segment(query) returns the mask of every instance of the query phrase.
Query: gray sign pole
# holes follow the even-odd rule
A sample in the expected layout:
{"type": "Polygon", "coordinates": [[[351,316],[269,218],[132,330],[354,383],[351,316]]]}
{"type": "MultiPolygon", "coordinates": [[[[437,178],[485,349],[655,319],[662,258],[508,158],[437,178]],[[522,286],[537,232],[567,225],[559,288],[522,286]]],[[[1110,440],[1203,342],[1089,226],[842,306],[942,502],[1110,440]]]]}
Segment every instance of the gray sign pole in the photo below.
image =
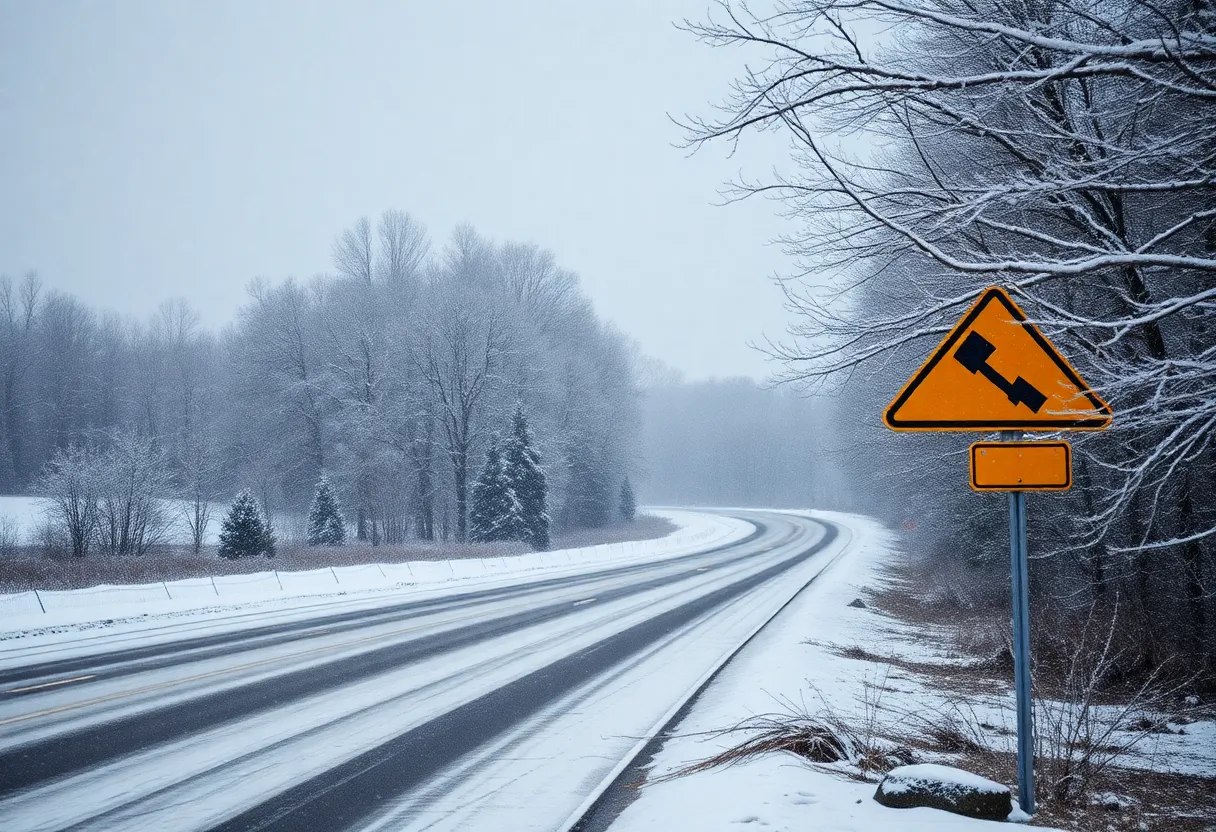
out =
{"type": "MultiPolygon", "coordinates": [[[[1017,734],[1018,792],[1020,808],[1029,815],[1035,813],[1034,778],[1034,731],[1031,692],[1031,663],[1026,508],[1026,492],[1014,491],[1008,494],[1011,550],[1013,651],[1017,716],[1017,734]]],[[[1021,431],[1003,431],[1002,438],[1008,441],[1015,441],[1020,437],[1021,431]]]]}

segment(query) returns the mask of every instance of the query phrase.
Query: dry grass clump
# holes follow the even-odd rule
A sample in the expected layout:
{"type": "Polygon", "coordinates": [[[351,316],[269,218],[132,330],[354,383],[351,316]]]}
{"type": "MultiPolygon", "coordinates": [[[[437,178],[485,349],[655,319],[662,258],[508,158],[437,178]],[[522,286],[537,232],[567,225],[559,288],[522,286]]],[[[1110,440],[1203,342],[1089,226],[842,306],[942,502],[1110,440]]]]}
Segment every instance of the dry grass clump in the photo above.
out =
{"type": "Polygon", "coordinates": [[[829,711],[814,715],[803,712],[775,713],[752,717],[720,732],[715,732],[713,736],[730,736],[740,733],[748,735],[744,740],[723,751],[653,779],[652,782],[660,782],[720,767],[728,767],[768,753],[787,752],[816,765],[835,765],[846,774],[861,780],[870,780],[897,766],[915,762],[911,749],[869,733],[864,726],[846,721],[829,711]]]}
{"type": "Polygon", "coordinates": [[[782,702],[782,711],[750,717],[729,728],[707,735],[716,738],[730,738],[744,733],[745,738],[721,752],[654,779],[663,781],[714,768],[733,765],[773,751],[791,753],[815,765],[832,766],[837,771],[860,780],[873,780],[895,767],[915,762],[914,754],[907,745],[893,740],[882,726],[882,695],[887,689],[885,676],[873,682],[867,681],[857,699],[858,708],[848,713],[839,710],[817,689],[820,706],[813,712],[804,703],[782,702]]]}
{"type": "Polygon", "coordinates": [[[719,767],[727,767],[771,752],[789,752],[814,763],[834,763],[846,760],[850,757],[850,749],[846,741],[825,721],[803,714],[768,714],[750,718],[722,732],[721,736],[743,732],[750,735],[742,742],[708,758],[683,767],[656,779],[656,781],[668,780],[719,767]]]}

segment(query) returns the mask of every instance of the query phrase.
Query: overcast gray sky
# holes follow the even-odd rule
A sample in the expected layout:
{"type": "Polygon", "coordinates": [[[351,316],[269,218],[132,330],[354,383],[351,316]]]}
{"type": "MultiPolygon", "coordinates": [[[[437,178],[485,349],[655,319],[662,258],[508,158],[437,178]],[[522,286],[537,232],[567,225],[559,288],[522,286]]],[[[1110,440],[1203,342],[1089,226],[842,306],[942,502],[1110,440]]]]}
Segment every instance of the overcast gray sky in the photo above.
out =
{"type": "Polygon", "coordinates": [[[785,326],[780,294],[767,279],[784,261],[770,241],[781,229],[772,202],[717,207],[719,186],[739,171],[766,174],[781,148],[748,149],[732,160],[721,147],[689,158],[667,113],[701,112],[721,97],[743,58],[739,53],[711,50],[672,26],[673,20],[704,15],[708,0],[385,2],[16,2],[0,0],[0,274],[36,269],[49,287],[71,291],[91,303],[143,316],[168,297],[186,296],[213,326],[232,318],[251,276],[307,276],[330,269],[329,246],[338,232],[358,217],[395,206],[416,215],[440,242],[463,220],[495,239],[531,240],[555,251],[562,264],[578,271],[601,313],[639,340],[645,350],[694,377],[766,373],[765,362],[744,343],[785,326]]]}

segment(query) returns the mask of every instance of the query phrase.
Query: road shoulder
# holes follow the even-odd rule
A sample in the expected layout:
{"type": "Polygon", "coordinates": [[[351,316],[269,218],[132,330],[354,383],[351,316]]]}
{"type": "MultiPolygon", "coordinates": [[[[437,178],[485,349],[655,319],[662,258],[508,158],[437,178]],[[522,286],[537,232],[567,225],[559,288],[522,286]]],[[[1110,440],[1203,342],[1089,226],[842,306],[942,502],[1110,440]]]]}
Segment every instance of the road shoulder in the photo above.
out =
{"type": "Polygon", "coordinates": [[[896,810],[883,807],[872,800],[876,785],[848,766],[814,766],[792,753],[777,751],[680,776],[671,776],[688,766],[729,750],[746,737],[746,732],[724,730],[758,718],[829,711],[857,724],[874,715],[876,695],[888,697],[884,707],[915,709],[933,693],[904,679],[876,678],[873,664],[841,656],[843,646],[899,639],[901,649],[914,643],[914,634],[872,609],[848,606],[878,580],[895,553],[894,540],[877,522],[856,515],[814,514],[844,525],[853,534],[849,552],[830,572],[803,592],[742,651],[705,691],[654,755],[644,787],[610,827],[615,832],[684,828],[711,830],[817,828],[861,832],[890,827],[912,832],[976,828],[986,823],[927,809],[896,810]]]}

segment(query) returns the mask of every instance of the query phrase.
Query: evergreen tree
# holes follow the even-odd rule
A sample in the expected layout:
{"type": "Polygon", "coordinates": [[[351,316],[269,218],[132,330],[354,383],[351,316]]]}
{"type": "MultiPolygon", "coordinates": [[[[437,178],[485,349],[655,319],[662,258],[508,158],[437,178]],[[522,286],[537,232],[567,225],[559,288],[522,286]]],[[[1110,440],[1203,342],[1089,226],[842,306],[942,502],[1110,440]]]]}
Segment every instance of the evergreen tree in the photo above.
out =
{"type": "Polygon", "coordinates": [[[636,514],[636,499],[628,477],[626,477],[621,485],[620,495],[619,510],[621,519],[626,522],[633,522],[636,514]]]}
{"type": "Polygon", "coordinates": [[[221,557],[232,559],[241,557],[274,556],[274,541],[273,534],[261,511],[259,504],[249,491],[245,490],[238,494],[222,523],[219,542],[218,553],[221,557]]]}
{"type": "Polygon", "coordinates": [[[491,444],[487,451],[485,463],[479,476],[472,489],[472,504],[470,514],[470,539],[475,542],[487,542],[523,539],[520,506],[502,461],[502,457],[496,444],[491,444]]]}
{"type": "Polygon", "coordinates": [[[345,522],[339,501],[327,477],[323,475],[317,483],[308,519],[307,542],[309,546],[339,546],[345,544],[346,534],[345,522]]]}
{"type": "Polygon", "coordinates": [[[549,548],[549,517],[547,509],[547,478],[540,464],[540,455],[532,444],[532,439],[522,404],[517,404],[512,419],[512,434],[506,445],[503,453],[506,475],[518,502],[520,527],[517,539],[523,540],[539,551],[549,548]]]}
{"type": "Polygon", "coordinates": [[[566,517],[571,526],[582,528],[599,528],[609,524],[612,514],[612,493],[611,480],[597,457],[584,446],[574,444],[569,451],[568,480],[566,517]]]}

